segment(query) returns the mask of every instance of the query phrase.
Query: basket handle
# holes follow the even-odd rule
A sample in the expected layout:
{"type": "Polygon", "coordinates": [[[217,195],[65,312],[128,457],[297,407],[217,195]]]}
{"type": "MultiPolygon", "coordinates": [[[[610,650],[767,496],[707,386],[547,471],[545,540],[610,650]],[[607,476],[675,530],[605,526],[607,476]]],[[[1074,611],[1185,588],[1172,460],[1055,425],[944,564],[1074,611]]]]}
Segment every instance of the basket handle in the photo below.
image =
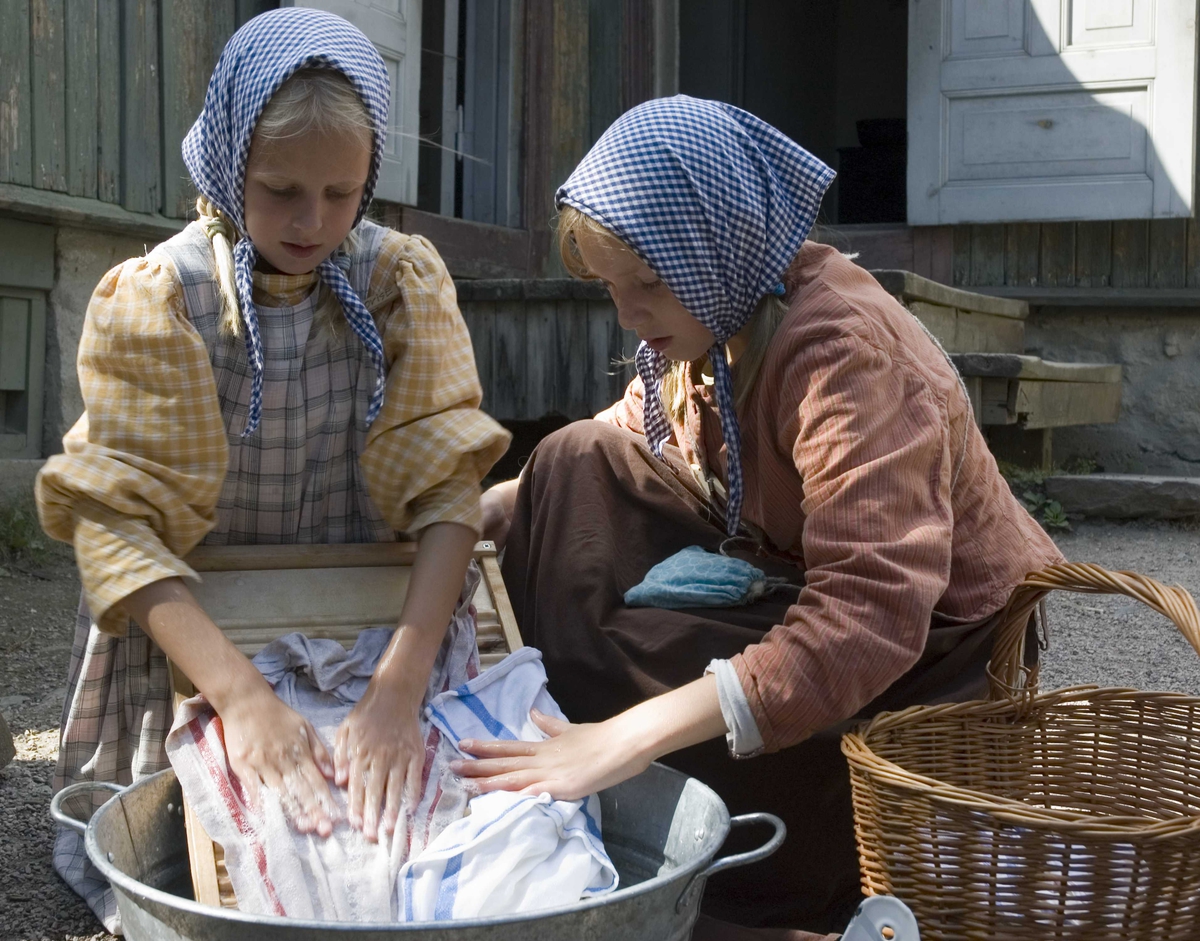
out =
{"type": "Polygon", "coordinates": [[[1200,612],[1191,594],[1181,586],[1167,586],[1150,577],[1126,571],[1110,571],[1092,563],[1065,563],[1029,574],[1013,591],[998,628],[988,669],[992,700],[1016,700],[1030,696],[1037,691],[1038,667],[1028,668],[1023,663],[1027,623],[1033,611],[1049,591],[1058,590],[1089,594],[1118,594],[1138,600],[1170,619],[1200,655],[1200,612]]]}

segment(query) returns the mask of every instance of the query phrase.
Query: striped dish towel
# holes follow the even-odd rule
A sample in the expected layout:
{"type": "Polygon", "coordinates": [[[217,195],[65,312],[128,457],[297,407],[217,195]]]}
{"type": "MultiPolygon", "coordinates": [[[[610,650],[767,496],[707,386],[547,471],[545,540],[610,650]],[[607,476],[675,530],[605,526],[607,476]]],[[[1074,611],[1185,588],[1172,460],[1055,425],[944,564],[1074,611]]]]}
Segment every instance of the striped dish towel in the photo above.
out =
{"type": "MultiPolygon", "coordinates": [[[[600,804],[596,794],[579,801],[554,801],[549,794],[529,795],[495,791],[470,800],[470,815],[448,826],[418,856],[406,863],[399,875],[402,920],[412,922],[507,915],[554,908],[613,891],[618,885],[618,874],[604,848],[600,825],[600,804]]],[[[540,651],[527,646],[465,684],[436,696],[425,709],[430,721],[454,746],[463,739],[543,740],[545,736],[529,718],[532,707],[557,718],[565,718],[547,691],[540,651]]]]}

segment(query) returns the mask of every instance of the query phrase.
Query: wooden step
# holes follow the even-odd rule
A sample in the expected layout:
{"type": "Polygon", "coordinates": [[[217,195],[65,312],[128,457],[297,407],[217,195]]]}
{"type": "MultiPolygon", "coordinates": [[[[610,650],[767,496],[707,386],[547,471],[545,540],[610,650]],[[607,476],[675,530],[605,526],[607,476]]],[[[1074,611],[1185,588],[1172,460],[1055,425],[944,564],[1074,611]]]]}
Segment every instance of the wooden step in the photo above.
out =
{"type": "Polygon", "coordinates": [[[1029,313],[1028,304],[1018,300],[994,297],[944,285],[908,271],[883,269],[870,272],[883,287],[906,307],[933,335],[948,353],[1009,353],[1020,354],[1024,352],[1024,325],[1029,313]]]}
{"type": "Polygon", "coordinates": [[[1070,425],[1094,425],[1113,424],[1121,415],[1121,367],[1115,363],[1055,363],[1032,356],[1021,356],[1005,353],[958,353],[949,357],[965,381],[978,425],[1018,425],[1030,431],[1042,428],[1060,428],[1070,425]]]}

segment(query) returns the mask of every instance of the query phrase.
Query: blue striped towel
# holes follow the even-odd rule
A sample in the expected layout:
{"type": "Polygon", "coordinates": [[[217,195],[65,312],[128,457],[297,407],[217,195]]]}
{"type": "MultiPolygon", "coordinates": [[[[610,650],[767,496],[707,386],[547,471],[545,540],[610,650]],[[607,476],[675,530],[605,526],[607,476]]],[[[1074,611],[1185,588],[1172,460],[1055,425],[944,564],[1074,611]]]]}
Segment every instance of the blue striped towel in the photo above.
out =
{"type": "MultiPolygon", "coordinates": [[[[599,799],[595,794],[579,801],[558,801],[545,793],[536,796],[494,791],[471,799],[468,816],[450,825],[398,874],[402,921],[416,922],[518,914],[554,908],[615,890],[619,875],[603,847],[599,799]]],[[[546,737],[529,718],[531,708],[561,719],[565,718],[546,690],[546,677],[539,650],[526,646],[464,685],[436,696],[426,707],[426,717],[455,745],[463,739],[540,741],[546,737]]]]}

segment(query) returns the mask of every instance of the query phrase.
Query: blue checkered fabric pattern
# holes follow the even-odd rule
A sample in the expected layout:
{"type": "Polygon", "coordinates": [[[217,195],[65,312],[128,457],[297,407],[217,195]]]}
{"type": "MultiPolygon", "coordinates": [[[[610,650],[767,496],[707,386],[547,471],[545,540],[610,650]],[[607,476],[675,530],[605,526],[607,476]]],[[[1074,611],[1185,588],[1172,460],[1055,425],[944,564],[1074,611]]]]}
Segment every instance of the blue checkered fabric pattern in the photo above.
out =
{"type": "MultiPolygon", "coordinates": [[[[745,111],[727,104],[680,95],[646,102],[623,115],[608,129],[558,191],[555,203],[577,207],[631,247],[667,286],[689,312],[712,331],[717,341],[709,355],[726,448],[729,484],[726,517],[729,534],[738,532],[743,495],[740,443],[731,375],[723,344],[746,324],[764,294],[779,293],[780,279],[810,231],[834,171],[775,128],[745,111]]],[[[643,343],[635,358],[644,386],[644,428],[649,445],[658,457],[671,432],[659,394],[667,359],[643,343]]]]}
{"type": "MultiPolygon", "coordinates": [[[[241,237],[234,248],[235,274],[241,313],[245,325],[247,354],[253,370],[249,419],[243,435],[249,436],[257,431],[262,410],[263,362],[262,342],[252,295],[252,271],[259,255],[245,232],[243,208],[245,172],[254,129],[263,108],[280,86],[298,69],[317,67],[336,69],[347,77],[365,104],[375,124],[373,160],[355,225],[361,220],[371,202],[386,141],[390,100],[390,84],[384,61],[363,33],[341,17],[321,11],[297,7],[269,11],[248,21],[226,44],[210,80],[202,111],[183,142],[183,158],[196,188],[236,227],[241,237]]],[[[349,284],[337,255],[319,264],[318,273],[339,300],[349,323],[368,351],[375,369],[375,384],[367,420],[373,421],[382,405],[386,375],[383,341],[364,303],[349,284]]]]}

